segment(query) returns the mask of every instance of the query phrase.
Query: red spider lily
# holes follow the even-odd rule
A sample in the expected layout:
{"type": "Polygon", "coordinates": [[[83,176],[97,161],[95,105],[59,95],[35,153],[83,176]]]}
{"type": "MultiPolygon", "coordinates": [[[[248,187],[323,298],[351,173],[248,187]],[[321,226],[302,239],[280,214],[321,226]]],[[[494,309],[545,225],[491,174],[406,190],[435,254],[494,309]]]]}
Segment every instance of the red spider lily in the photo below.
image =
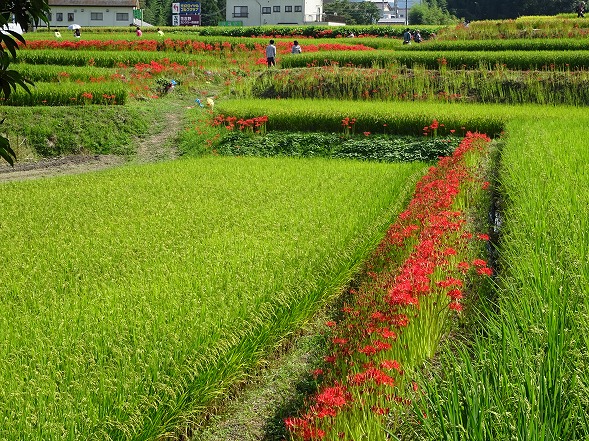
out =
{"type": "MultiPolygon", "coordinates": [[[[465,274],[472,268],[470,262],[463,261],[467,244],[474,236],[465,230],[465,213],[452,209],[464,183],[475,179],[463,160],[465,154],[482,148],[478,142],[488,142],[487,136],[469,133],[452,156],[440,160],[416,186],[415,194],[407,208],[390,228],[378,249],[379,256],[386,256],[389,249],[412,246],[405,260],[395,273],[384,273],[369,268],[370,277],[366,285],[353,292],[354,301],[345,306],[343,323],[332,327],[335,334],[332,338],[334,352],[328,358],[332,364],[325,373],[324,378],[345,378],[346,383],[336,382],[337,386],[360,397],[378,394],[407,405],[411,400],[391,395],[390,389],[403,374],[400,363],[392,358],[391,349],[400,342],[407,343],[402,337],[411,320],[429,310],[420,307],[421,300],[434,295],[436,303],[445,297],[446,313],[462,311],[460,300],[464,297],[465,274]],[[350,347],[358,348],[353,352],[350,347]]],[[[315,403],[303,419],[311,427],[320,427],[327,431],[333,418],[341,418],[346,409],[327,406],[315,396],[315,403]],[[319,425],[317,419],[319,417],[329,417],[329,423],[319,425]]],[[[492,271],[481,258],[472,261],[477,274],[490,275],[492,271]]],[[[370,411],[381,415],[388,411],[384,407],[370,403],[370,411]]],[[[352,119],[344,118],[341,123],[344,128],[350,128],[352,119]]],[[[435,130],[443,126],[434,120],[428,130],[435,130]]],[[[352,409],[361,406],[364,399],[349,404],[352,409]]],[[[289,430],[291,434],[300,435],[302,428],[297,431],[289,430]]],[[[418,385],[413,381],[412,388],[417,393],[418,385]]]]}

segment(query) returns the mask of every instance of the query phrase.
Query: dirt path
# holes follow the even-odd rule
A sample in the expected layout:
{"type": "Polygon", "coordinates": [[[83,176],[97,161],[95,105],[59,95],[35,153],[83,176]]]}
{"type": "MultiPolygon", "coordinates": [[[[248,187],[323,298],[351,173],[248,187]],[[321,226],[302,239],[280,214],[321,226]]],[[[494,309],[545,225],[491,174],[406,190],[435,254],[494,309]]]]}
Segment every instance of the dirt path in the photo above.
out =
{"type": "Polygon", "coordinates": [[[46,158],[35,161],[20,162],[11,167],[3,161],[0,162],[0,182],[4,182],[51,177],[61,175],[76,174],[96,171],[121,165],[129,162],[144,163],[173,159],[177,157],[178,153],[174,143],[175,138],[181,128],[182,122],[182,112],[180,107],[175,106],[172,111],[166,113],[160,122],[155,125],[156,133],[140,141],[135,157],[128,158],[116,155],[97,155],[93,154],[75,155],[70,155],[54,158],[46,158]]]}

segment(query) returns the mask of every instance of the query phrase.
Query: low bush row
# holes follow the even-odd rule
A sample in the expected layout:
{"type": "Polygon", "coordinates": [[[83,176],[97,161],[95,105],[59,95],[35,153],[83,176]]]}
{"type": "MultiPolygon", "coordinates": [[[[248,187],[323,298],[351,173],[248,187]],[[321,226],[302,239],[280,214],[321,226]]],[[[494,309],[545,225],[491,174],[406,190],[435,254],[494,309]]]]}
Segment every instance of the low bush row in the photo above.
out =
{"type": "Polygon", "coordinates": [[[420,138],[412,137],[395,137],[383,135],[362,134],[351,137],[344,137],[340,134],[288,132],[270,132],[262,136],[253,136],[239,132],[232,132],[220,141],[215,147],[216,153],[224,155],[253,156],[260,156],[265,157],[276,156],[317,157],[379,161],[384,162],[435,161],[438,157],[449,155],[457,147],[460,137],[424,137],[420,138]]]}

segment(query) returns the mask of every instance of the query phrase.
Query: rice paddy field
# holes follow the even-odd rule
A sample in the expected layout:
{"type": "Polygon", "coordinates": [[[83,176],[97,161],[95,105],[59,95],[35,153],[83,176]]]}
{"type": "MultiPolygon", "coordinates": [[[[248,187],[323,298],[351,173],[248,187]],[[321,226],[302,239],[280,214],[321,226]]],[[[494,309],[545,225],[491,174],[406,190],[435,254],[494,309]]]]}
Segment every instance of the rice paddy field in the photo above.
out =
{"type": "Polygon", "coordinates": [[[199,430],[239,384],[247,384],[256,369],[327,307],[339,298],[343,309],[324,325],[325,344],[310,373],[313,385],[303,403],[282,415],[281,429],[270,434],[216,439],[363,440],[557,440],[585,440],[589,435],[589,229],[589,157],[585,140],[587,55],[585,22],[562,15],[429,29],[425,43],[403,46],[394,28],[354,28],[357,39],[326,29],[250,28],[248,36],[227,35],[221,27],[189,32],[166,28],[164,39],[145,33],[142,41],[124,29],[84,30],[80,40],[43,31],[31,33],[12,67],[37,84],[30,94],[18,91],[2,101],[3,129],[17,152],[17,164],[32,158],[79,154],[124,156],[128,164],[98,172],[0,183],[0,264],[3,272],[0,293],[0,440],[121,440],[200,439],[199,430]],[[175,151],[178,158],[142,163],[135,158],[152,137],[175,151]],[[278,67],[267,69],[263,49],[271,35],[277,39],[278,67]],[[290,55],[290,45],[299,38],[304,54],[290,55]]]}

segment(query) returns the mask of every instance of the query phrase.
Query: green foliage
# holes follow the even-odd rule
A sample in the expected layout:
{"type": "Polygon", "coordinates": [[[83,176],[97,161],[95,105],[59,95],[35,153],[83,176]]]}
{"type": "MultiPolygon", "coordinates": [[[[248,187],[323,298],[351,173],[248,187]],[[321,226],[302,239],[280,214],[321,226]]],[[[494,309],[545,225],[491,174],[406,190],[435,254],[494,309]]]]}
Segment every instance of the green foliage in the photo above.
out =
{"type": "MultiPolygon", "coordinates": [[[[18,48],[18,44],[25,44],[24,38],[19,34],[10,30],[3,30],[0,34],[0,88],[4,99],[9,98],[11,92],[17,90],[17,86],[22,87],[27,92],[30,82],[17,72],[13,70],[8,70],[12,59],[16,59],[16,51],[18,48]]],[[[45,18],[45,13],[49,11],[47,0],[12,0],[11,2],[3,3],[0,12],[0,28],[6,28],[11,18],[25,31],[28,30],[31,21],[37,22],[41,19],[45,18]]],[[[0,135],[0,157],[12,165],[16,157],[14,152],[11,148],[8,141],[4,136],[0,135]]]]}
{"type": "MultiPolygon", "coordinates": [[[[516,106],[508,107],[497,105],[476,105],[437,103],[403,102],[390,102],[385,105],[379,102],[332,100],[302,100],[298,99],[280,100],[264,100],[262,106],[259,100],[243,100],[221,101],[216,104],[215,111],[223,114],[245,119],[264,115],[268,116],[267,131],[315,131],[319,128],[326,132],[338,133],[342,131],[342,121],[346,118],[355,118],[355,133],[369,132],[373,134],[386,134],[419,136],[423,134],[424,127],[429,126],[435,118],[443,125],[438,132],[439,137],[447,134],[454,129],[459,135],[463,135],[465,130],[482,132],[494,137],[503,131],[506,122],[515,118],[531,114],[556,116],[561,115],[562,110],[544,106],[516,106]]],[[[566,113],[574,115],[583,113],[582,109],[570,108],[566,113]]]]}
{"type": "MultiPolygon", "coordinates": [[[[512,39],[472,40],[453,40],[435,39],[424,42],[418,45],[409,45],[400,46],[397,50],[422,51],[576,51],[585,50],[587,46],[587,40],[575,38],[525,38],[512,39]]],[[[524,28],[522,34],[534,32],[524,28]]]]}
{"type": "Polygon", "coordinates": [[[10,95],[7,100],[2,100],[2,105],[19,106],[58,106],[81,105],[96,104],[123,105],[127,102],[128,96],[128,86],[123,84],[111,82],[105,83],[94,83],[80,84],[74,82],[61,84],[40,82],[28,93],[18,90],[10,95]]]}
{"type": "Polygon", "coordinates": [[[223,395],[283,339],[287,338],[342,289],[380,239],[392,217],[400,211],[413,177],[421,172],[423,164],[384,164],[316,159],[206,158],[128,167],[103,172],[1,185],[0,202],[4,212],[0,232],[0,264],[3,269],[0,317],[0,392],[11,399],[0,400],[0,439],[19,439],[70,440],[106,439],[121,440],[157,439],[163,433],[170,435],[199,419],[199,412],[223,395]]]}
{"type": "Polygon", "coordinates": [[[443,65],[437,70],[429,70],[419,66],[408,69],[395,65],[386,69],[344,68],[334,67],[269,70],[257,76],[240,89],[232,91],[237,97],[278,98],[282,99],[301,98],[385,101],[435,101],[448,102],[524,104],[528,103],[582,105],[589,105],[589,74],[585,71],[556,70],[538,71],[516,71],[498,67],[493,69],[461,70],[446,69],[443,65]]]}
{"type": "Polygon", "coordinates": [[[195,60],[195,57],[184,53],[156,53],[144,51],[76,51],[61,49],[22,51],[19,57],[19,61],[28,64],[49,64],[67,66],[93,66],[107,68],[114,68],[120,65],[131,66],[141,63],[149,63],[152,61],[161,61],[166,58],[173,62],[189,65],[191,60],[195,60]]]}
{"type": "MultiPolygon", "coordinates": [[[[271,35],[278,37],[282,36],[287,37],[305,36],[315,38],[333,38],[344,37],[353,32],[355,35],[359,35],[402,38],[403,29],[398,26],[378,25],[355,25],[342,27],[318,26],[311,25],[299,26],[269,25],[267,26],[256,26],[242,27],[232,26],[199,28],[199,34],[205,36],[224,36],[247,37],[257,37],[271,35]]],[[[425,28],[420,28],[425,39],[432,33],[437,33],[443,26],[430,26],[425,28]]]]}
{"type": "Polygon", "coordinates": [[[436,0],[430,0],[423,3],[414,5],[410,10],[408,14],[409,22],[412,25],[434,24],[443,25],[447,25],[457,23],[458,19],[454,16],[450,14],[447,10],[440,6],[436,0]]]}
{"type": "Polygon", "coordinates": [[[21,63],[13,64],[15,69],[24,77],[31,81],[50,82],[56,82],[65,83],[73,81],[79,81],[86,82],[109,79],[116,71],[111,68],[103,68],[88,66],[70,66],[48,65],[34,65],[21,63]]]}
{"type": "Polygon", "coordinates": [[[447,0],[448,9],[453,14],[459,17],[463,17],[470,20],[503,19],[510,18],[514,19],[520,16],[531,15],[554,15],[560,13],[572,11],[573,0],[554,0],[550,1],[534,0],[524,0],[517,2],[510,0],[479,0],[475,2],[468,0],[447,0]]]}
{"type": "Polygon", "coordinates": [[[502,150],[499,180],[502,207],[498,266],[500,270],[493,296],[480,298],[476,324],[464,342],[456,341],[424,375],[423,382],[426,389],[415,416],[419,423],[411,439],[486,439],[583,440],[589,438],[588,401],[589,379],[589,304],[587,287],[589,283],[588,237],[589,225],[589,179],[581,170],[589,160],[589,154],[585,144],[585,127],[589,122],[585,115],[572,118],[537,118],[515,121],[507,127],[510,134],[502,150]]]}
{"type": "MultiPolygon", "coordinates": [[[[568,51],[488,51],[430,51],[417,49],[413,50],[394,51],[338,52],[304,53],[296,57],[286,57],[281,60],[281,68],[288,68],[314,66],[328,66],[333,65],[363,67],[379,67],[384,68],[393,64],[398,64],[410,67],[418,65],[424,66],[429,69],[436,69],[442,66],[459,69],[492,68],[496,66],[502,66],[506,68],[523,70],[534,69],[589,69],[589,52],[580,50],[568,51]]],[[[422,46],[414,43],[412,47],[422,46]]]]}
{"type": "Polygon", "coordinates": [[[380,11],[374,3],[370,2],[352,2],[348,0],[337,0],[325,4],[324,9],[325,15],[329,17],[330,20],[337,21],[343,20],[346,24],[354,25],[357,24],[361,25],[374,24],[380,17],[380,11]]]}
{"type": "Polygon", "coordinates": [[[255,156],[269,157],[275,156],[317,157],[365,160],[388,162],[434,161],[441,156],[449,156],[458,144],[460,138],[404,137],[394,137],[383,135],[359,135],[352,137],[344,137],[340,134],[293,132],[271,132],[261,137],[248,136],[239,132],[235,132],[224,137],[215,147],[215,151],[222,155],[255,156]]]}
{"type": "Polygon", "coordinates": [[[70,107],[4,107],[1,112],[7,117],[2,129],[9,139],[20,139],[40,156],[49,157],[81,153],[112,154],[128,155],[134,153],[135,137],[145,134],[149,129],[149,122],[153,117],[150,109],[129,108],[121,106],[88,106],[70,107]],[[26,125],[22,126],[21,121],[27,121],[26,125]]]}

